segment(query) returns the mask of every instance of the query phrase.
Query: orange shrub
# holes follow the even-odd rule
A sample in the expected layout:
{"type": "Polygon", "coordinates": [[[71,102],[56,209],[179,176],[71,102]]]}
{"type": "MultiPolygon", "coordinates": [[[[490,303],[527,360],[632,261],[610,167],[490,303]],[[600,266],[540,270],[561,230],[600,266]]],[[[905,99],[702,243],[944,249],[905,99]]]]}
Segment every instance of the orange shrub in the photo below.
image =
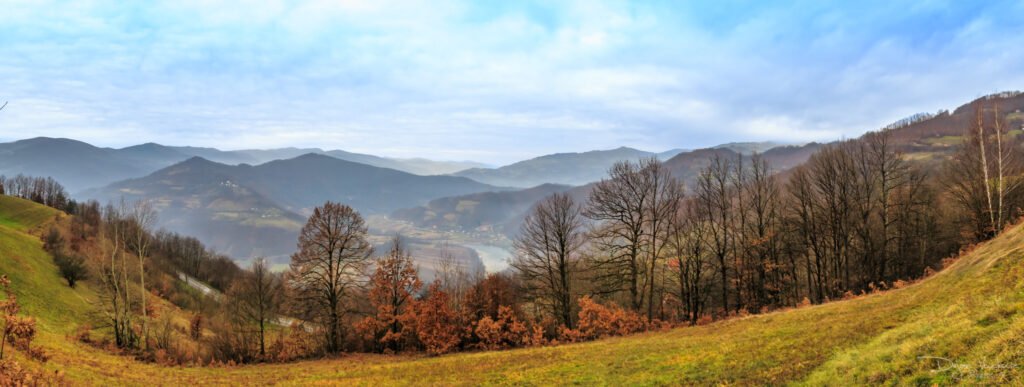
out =
{"type": "Polygon", "coordinates": [[[278,339],[267,348],[267,361],[285,362],[307,357],[315,353],[318,348],[318,340],[312,333],[308,332],[302,324],[298,323],[293,323],[278,339]]]}
{"type": "Polygon", "coordinates": [[[796,306],[799,308],[810,306],[812,303],[809,299],[808,297],[804,297],[804,299],[796,306]]]}
{"type": "Polygon", "coordinates": [[[563,329],[560,336],[562,340],[571,341],[592,340],[612,336],[620,336],[647,330],[651,324],[645,318],[633,312],[624,310],[616,305],[605,306],[598,303],[588,296],[584,296],[578,300],[581,309],[578,315],[579,321],[576,330],[563,329]]]}
{"type": "Polygon", "coordinates": [[[416,336],[430,355],[438,355],[447,353],[455,349],[461,341],[461,336],[459,332],[459,325],[457,314],[449,307],[449,295],[441,289],[438,281],[429,287],[427,298],[414,304],[416,319],[416,336]]]}
{"type": "Polygon", "coordinates": [[[513,309],[507,306],[499,306],[498,311],[498,318],[495,320],[486,315],[478,321],[474,332],[479,339],[481,348],[492,350],[530,345],[535,342],[543,342],[543,329],[537,325],[533,331],[522,321],[517,318],[513,309]],[[540,335],[539,339],[534,337],[540,335]]]}
{"type": "Polygon", "coordinates": [[[480,345],[483,349],[494,350],[502,348],[502,328],[500,323],[493,320],[489,316],[485,316],[476,323],[475,334],[480,340],[480,345]]]}

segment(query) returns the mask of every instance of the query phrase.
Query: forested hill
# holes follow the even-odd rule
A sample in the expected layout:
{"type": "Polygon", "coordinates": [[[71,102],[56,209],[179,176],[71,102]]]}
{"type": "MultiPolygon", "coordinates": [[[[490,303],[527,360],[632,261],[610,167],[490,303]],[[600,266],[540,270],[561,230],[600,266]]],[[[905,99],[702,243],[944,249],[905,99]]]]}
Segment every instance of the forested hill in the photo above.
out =
{"type": "Polygon", "coordinates": [[[222,164],[195,157],[140,178],[121,181],[100,189],[86,191],[82,196],[103,202],[125,200],[148,200],[154,203],[159,211],[160,225],[174,231],[196,236],[218,250],[239,258],[246,258],[259,255],[280,256],[290,254],[303,219],[313,207],[329,200],[346,203],[366,214],[386,213],[413,203],[425,203],[433,198],[501,189],[464,178],[448,176],[420,176],[390,169],[375,167],[316,154],[308,154],[291,159],[275,161],[255,166],[222,164]]]}

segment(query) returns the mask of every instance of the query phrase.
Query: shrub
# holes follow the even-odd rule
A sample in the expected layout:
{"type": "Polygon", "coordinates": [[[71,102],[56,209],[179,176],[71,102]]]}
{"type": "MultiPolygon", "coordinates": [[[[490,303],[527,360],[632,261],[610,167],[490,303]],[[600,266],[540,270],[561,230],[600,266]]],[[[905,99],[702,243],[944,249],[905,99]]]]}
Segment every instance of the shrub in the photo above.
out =
{"type": "Polygon", "coordinates": [[[427,297],[421,301],[415,304],[416,326],[417,337],[424,346],[427,352],[432,355],[438,355],[450,352],[458,346],[461,341],[461,336],[458,329],[459,325],[457,315],[450,307],[448,294],[440,289],[440,284],[436,282],[429,288],[427,297]]]}
{"type": "Polygon", "coordinates": [[[490,317],[486,316],[477,321],[475,332],[480,341],[480,345],[483,349],[494,350],[501,348],[502,334],[502,328],[500,323],[493,320],[490,317]]]}
{"type": "Polygon", "coordinates": [[[796,306],[799,308],[810,306],[812,303],[808,297],[804,297],[803,300],[796,306]]]}
{"type": "Polygon", "coordinates": [[[43,238],[43,246],[44,250],[52,253],[59,252],[63,250],[65,241],[59,230],[55,227],[51,227],[47,233],[43,238]]]}
{"type": "Polygon", "coordinates": [[[574,341],[591,340],[613,336],[620,336],[648,330],[651,324],[643,317],[631,311],[627,311],[615,305],[605,306],[586,296],[579,299],[580,311],[578,315],[579,321],[575,330],[567,329],[562,329],[561,338],[566,341],[574,341]]]}
{"type": "Polygon", "coordinates": [[[64,374],[60,371],[56,371],[52,374],[39,371],[33,371],[25,369],[19,363],[9,360],[0,360],[0,386],[19,386],[50,385],[66,385],[67,383],[64,379],[64,374]]]}
{"type": "Polygon", "coordinates": [[[283,335],[267,348],[267,360],[281,362],[290,361],[310,356],[317,351],[318,339],[304,328],[300,323],[293,323],[283,335]]]}
{"type": "Polygon", "coordinates": [[[199,340],[202,335],[203,323],[204,321],[202,315],[197,313],[191,318],[189,326],[189,333],[190,337],[194,340],[199,340]]]}
{"type": "Polygon", "coordinates": [[[54,262],[58,267],[60,274],[67,282],[70,288],[74,288],[77,282],[88,278],[88,270],[85,263],[85,258],[77,254],[67,254],[63,252],[56,252],[54,255],[54,262]]]}

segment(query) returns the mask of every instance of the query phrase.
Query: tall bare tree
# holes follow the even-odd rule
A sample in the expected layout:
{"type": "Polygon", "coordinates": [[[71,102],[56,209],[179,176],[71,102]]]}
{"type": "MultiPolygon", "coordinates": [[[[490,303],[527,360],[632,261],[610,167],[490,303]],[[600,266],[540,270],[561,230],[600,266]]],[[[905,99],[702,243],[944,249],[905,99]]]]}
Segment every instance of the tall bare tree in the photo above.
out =
{"type": "Polygon", "coordinates": [[[569,195],[564,193],[554,193],[539,203],[526,218],[521,228],[520,233],[514,244],[517,253],[510,265],[519,272],[523,280],[523,286],[532,300],[537,303],[546,304],[554,317],[570,329],[575,325],[572,316],[575,292],[571,285],[577,273],[578,251],[584,242],[583,220],[580,209],[569,195]]]}
{"type": "Polygon", "coordinates": [[[234,303],[235,307],[230,309],[236,312],[243,325],[250,326],[255,326],[260,356],[266,356],[266,334],[267,326],[275,321],[279,315],[282,295],[282,282],[280,276],[272,272],[266,258],[258,258],[253,261],[248,271],[234,282],[228,292],[229,302],[234,303]]]}
{"type": "Polygon", "coordinates": [[[103,322],[109,325],[114,334],[115,344],[121,348],[134,348],[138,342],[138,338],[132,325],[132,311],[134,306],[131,295],[128,256],[125,251],[128,237],[127,204],[122,200],[119,206],[107,205],[104,211],[100,229],[101,241],[101,245],[109,258],[103,263],[100,278],[101,285],[100,294],[100,309],[103,322]]]}
{"type": "Polygon", "coordinates": [[[709,297],[710,283],[708,275],[712,268],[709,261],[708,237],[710,224],[705,217],[706,213],[699,210],[695,200],[690,200],[680,207],[670,223],[671,229],[669,242],[670,254],[669,268],[673,271],[675,284],[677,288],[675,295],[678,299],[681,305],[684,320],[695,325],[703,312],[709,297]]]}
{"type": "Polygon", "coordinates": [[[684,194],[684,187],[656,157],[640,161],[640,173],[648,194],[649,198],[646,208],[646,262],[646,274],[648,309],[648,319],[654,319],[655,306],[663,304],[656,297],[660,274],[657,270],[665,268],[662,262],[665,247],[669,244],[672,219],[677,213],[681,205],[684,194]]]}
{"type": "Polygon", "coordinates": [[[1006,133],[1008,128],[995,106],[991,109],[992,115],[988,118],[982,101],[975,106],[974,116],[965,135],[966,139],[945,167],[943,179],[949,194],[971,224],[976,240],[988,239],[999,233],[1013,215],[1012,210],[1016,210],[1016,198],[1021,180],[1019,176],[1021,171],[1018,146],[1020,142],[1006,133]]]}
{"type": "Polygon", "coordinates": [[[146,263],[152,238],[152,229],[156,219],[156,212],[151,203],[147,201],[137,201],[132,204],[127,214],[129,223],[127,243],[138,258],[138,264],[140,287],[140,300],[142,317],[140,320],[143,345],[148,348],[148,311],[146,301],[147,292],[145,283],[146,275],[146,263]]]}
{"type": "Polygon", "coordinates": [[[312,319],[326,330],[325,349],[332,353],[340,352],[343,344],[343,319],[348,309],[346,303],[353,289],[365,282],[372,247],[367,240],[367,227],[362,217],[349,206],[331,202],[316,208],[299,235],[298,250],[291,258],[289,284],[296,296],[296,300],[307,318],[312,319]]]}
{"type": "Polygon", "coordinates": [[[695,193],[698,209],[702,213],[710,226],[708,236],[712,253],[716,260],[719,277],[721,293],[722,313],[728,313],[730,306],[730,266],[727,260],[732,249],[734,234],[733,226],[734,210],[732,203],[733,191],[730,183],[731,163],[727,158],[715,154],[710,161],[709,165],[699,174],[695,193]]]}
{"type": "Polygon", "coordinates": [[[601,287],[600,292],[610,292],[626,291],[629,295],[629,307],[635,311],[641,310],[645,299],[645,289],[642,283],[646,270],[644,262],[648,208],[651,194],[637,164],[626,161],[614,164],[609,171],[609,177],[596,184],[591,192],[584,214],[589,218],[599,222],[593,230],[596,245],[604,252],[593,257],[593,274],[601,287]]]}

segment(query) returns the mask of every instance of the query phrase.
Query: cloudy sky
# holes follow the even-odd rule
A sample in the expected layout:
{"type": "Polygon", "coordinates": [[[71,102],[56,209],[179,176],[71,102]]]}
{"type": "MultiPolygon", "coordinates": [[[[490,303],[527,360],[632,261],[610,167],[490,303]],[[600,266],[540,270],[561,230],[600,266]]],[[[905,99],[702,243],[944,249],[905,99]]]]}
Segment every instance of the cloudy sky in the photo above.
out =
{"type": "Polygon", "coordinates": [[[950,109],[981,95],[1024,87],[1024,2],[1018,1],[845,1],[830,5],[817,1],[782,4],[763,2],[478,1],[278,1],[59,2],[6,0],[0,8],[0,100],[10,103],[0,114],[0,142],[36,136],[68,137],[115,148],[150,141],[173,145],[213,146],[224,149],[311,146],[393,156],[475,160],[498,164],[547,153],[631,146],[649,150],[702,147],[726,142],[768,140],[798,142],[852,137],[915,113],[950,109]]]}

